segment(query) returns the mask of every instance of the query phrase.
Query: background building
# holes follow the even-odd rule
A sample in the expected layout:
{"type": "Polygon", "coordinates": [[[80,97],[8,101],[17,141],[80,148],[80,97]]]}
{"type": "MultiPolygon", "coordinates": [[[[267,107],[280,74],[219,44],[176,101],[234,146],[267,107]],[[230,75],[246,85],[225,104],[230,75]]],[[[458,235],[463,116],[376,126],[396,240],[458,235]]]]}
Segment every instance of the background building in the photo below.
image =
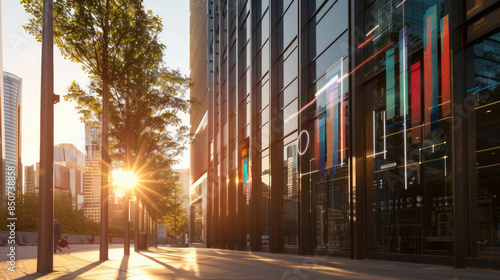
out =
{"type": "Polygon", "coordinates": [[[101,200],[100,196],[101,190],[101,152],[100,148],[101,142],[101,128],[95,125],[91,122],[85,122],[85,166],[84,189],[84,212],[85,216],[97,222],[100,222],[100,214],[101,200]]]}
{"type": "Polygon", "coordinates": [[[191,207],[197,209],[191,220],[191,237],[201,232],[207,247],[247,250],[309,254],[320,251],[334,255],[356,258],[388,259],[469,267],[500,268],[500,128],[500,39],[500,1],[388,0],[360,1],[315,0],[199,1],[191,0],[191,78],[197,86],[190,94],[201,104],[191,115],[191,132],[196,136],[191,148],[191,207]]]}
{"type": "Polygon", "coordinates": [[[109,217],[111,218],[120,217],[123,212],[124,206],[124,194],[125,196],[123,189],[114,182],[115,177],[114,176],[113,167],[111,167],[111,169],[109,173],[109,180],[110,184],[108,190],[109,194],[109,217]]]}
{"type": "MultiPolygon", "coordinates": [[[[179,175],[179,183],[181,184],[185,197],[189,197],[190,181],[190,170],[189,168],[186,168],[182,169],[175,169],[174,171],[178,173],[179,175]]],[[[188,212],[189,206],[189,199],[187,199],[183,202],[183,206],[186,210],[189,216],[189,210],[188,212]]]]}
{"type": "MultiPolygon", "coordinates": [[[[5,151],[4,155],[5,161],[4,171],[10,168],[15,168],[16,176],[16,191],[18,196],[22,194],[22,175],[21,150],[21,125],[22,117],[21,113],[22,95],[22,79],[14,74],[7,72],[3,72],[3,113],[2,117],[4,130],[5,135],[3,135],[5,151]]],[[[10,178],[5,177],[5,186],[10,178]]]]}
{"type": "Polygon", "coordinates": [[[25,170],[24,175],[24,192],[27,193],[38,193],[39,191],[39,170],[40,168],[39,163],[37,163],[30,166],[25,166],[24,169],[25,170]]]}
{"type": "Polygon", "coordinates": [[[76,209],[82,209],[84,202],[84,185],[85,163],[85,158],[83,153],[72,144],[58,144],[54,146],[54,195],[61,194],[71,195],[73,207],[76,209]]]}

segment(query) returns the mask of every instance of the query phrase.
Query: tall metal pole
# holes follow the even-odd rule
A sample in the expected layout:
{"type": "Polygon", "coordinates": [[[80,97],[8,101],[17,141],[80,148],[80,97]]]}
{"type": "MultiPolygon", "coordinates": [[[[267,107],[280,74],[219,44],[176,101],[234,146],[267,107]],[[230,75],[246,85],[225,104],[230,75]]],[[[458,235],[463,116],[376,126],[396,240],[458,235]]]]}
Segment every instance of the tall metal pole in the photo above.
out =
{"type": "Polygon", "coordinates": [[[53,217],[53,177],[54,115],[53,104],[54,106],[54,95],[53,86],[54,82],[53,63],[53,0],[43,0],[42,51],[41,84],[41,109],[40,142],[39,203],[38,247],[37,250],[37,272],[42,273],[53,272],[53,252],[54,248],[53,217]]]}
{"type": "Polygon", "coordinates": [[[130,190],[126,188],[125,193],[125,198],[124,205],[125,209],[124,214],[124,255],[130,255],[130,248],[129,223],[129,202],[130,198],[129,194],[130,190]]]}
{"type": "Polygon", "coordinates": [[[158,229],[157,231],[158,221],[157,217],[158,215],[158,211],[156,211],[155,214],[154,218],[155,220],[154,232],[155,248],[157,248],[158,242],[158,229]]]}
{"type": "Polygon", "coordinates": [[[135,220],[134,229],[135,235],[134,246],[134,250],[135,252],[139,252],[139,211],[139,196],[136,191],[135,216],[135,220]]]}

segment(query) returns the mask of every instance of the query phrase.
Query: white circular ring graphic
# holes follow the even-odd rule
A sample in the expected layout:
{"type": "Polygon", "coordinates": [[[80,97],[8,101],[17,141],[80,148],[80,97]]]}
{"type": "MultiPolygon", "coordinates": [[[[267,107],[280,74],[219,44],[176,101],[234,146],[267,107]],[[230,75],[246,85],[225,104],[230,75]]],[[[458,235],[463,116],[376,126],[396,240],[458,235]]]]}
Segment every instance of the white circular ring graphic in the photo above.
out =
{"type": "Polygon", "coordinates": [[[309,144],[309,134],[306,130],[302,130],[297,139],[297,153],[300,155],[304,155],[306,152],[308,148],[309,144]],[[299,140],[300,140],[303,133],[306,133],[307,138],[307,142],[305,150],[302,152],[300,151],[299,140]]]}

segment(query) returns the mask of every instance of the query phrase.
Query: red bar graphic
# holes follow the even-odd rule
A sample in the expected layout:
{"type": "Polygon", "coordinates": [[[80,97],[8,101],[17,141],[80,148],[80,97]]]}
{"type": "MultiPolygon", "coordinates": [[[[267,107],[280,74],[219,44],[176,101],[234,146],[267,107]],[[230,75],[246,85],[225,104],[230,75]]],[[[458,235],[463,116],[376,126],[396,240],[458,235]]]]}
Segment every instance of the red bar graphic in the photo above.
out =
{"type": "MultiPolygon", "coordinates": [[[[421,65],[420,60],[411,66],[411,125],[419,124],[421,121],[421,65]]],[[[418,143],[421,136],[421,131],[420,127],[411,130],[412,136],[412,144],[418,143]]]]}
{"type": "Polygon", "coordinates": [[[432,23],[433,15],[431,15],[426,18],[426,22],[425,26],[426,28],[424,36],[426,37],[424,49],[424,112],[424,134],[427,135],[431,132],[431,108],[433,107],[432,100],[433,90],[433,86],[432,79],[433,81],[432,60],[432,23]]]}

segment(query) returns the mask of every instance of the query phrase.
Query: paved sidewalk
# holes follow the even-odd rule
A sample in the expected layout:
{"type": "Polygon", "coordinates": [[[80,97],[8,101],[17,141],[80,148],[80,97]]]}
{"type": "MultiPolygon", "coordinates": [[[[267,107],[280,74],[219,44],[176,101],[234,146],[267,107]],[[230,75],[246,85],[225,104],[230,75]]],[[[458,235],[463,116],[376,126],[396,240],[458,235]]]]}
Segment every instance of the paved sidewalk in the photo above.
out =
{"type": "Polygon", "coordinates": [[[297,280],[316,279],[482,279],[500,279],[500,272],[480,270],[459,270],[447,267],[370,260],[358,261],[344,258],[304,256],[285,254],[278,254],[245,252],[200,248],[181,248],[159,247],[135,254],[132,247],[130,257],[123,257],[123,245],[111,245],[109,253],[109,260],[102,262],[97,261],[99,257],[98,245],[72,245],[71,249],[55,255],[54,262],[54,272],[49,274],[36,274],[36,246],[18,247],[18,256],[22,259],[16,260],[16,272],[12,273],[7,270],[8,265],[6,261],[7,247],[0,247],[0,278],[5,279],[139,279],[291,279],[297,280]]]}

